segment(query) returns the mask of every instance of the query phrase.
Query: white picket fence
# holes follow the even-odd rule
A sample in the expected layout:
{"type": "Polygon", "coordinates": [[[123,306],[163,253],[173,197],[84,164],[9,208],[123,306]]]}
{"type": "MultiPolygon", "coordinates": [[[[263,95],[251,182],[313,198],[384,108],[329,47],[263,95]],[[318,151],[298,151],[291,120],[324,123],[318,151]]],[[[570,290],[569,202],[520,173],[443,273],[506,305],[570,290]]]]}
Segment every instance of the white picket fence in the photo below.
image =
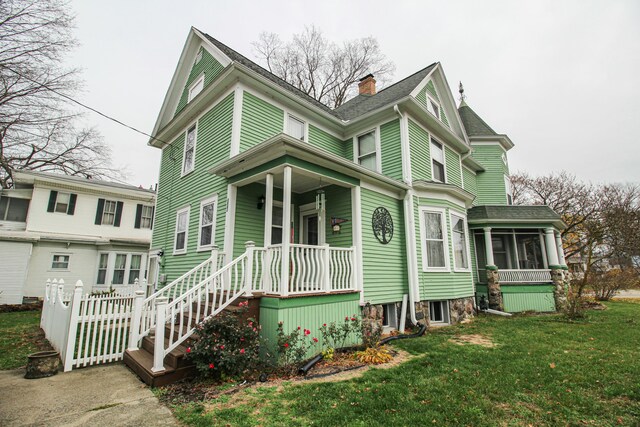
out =
{"type": "Polygon", "coordinates": [[[136,290],[137,284],[132,287],[125,287],[110,294],[98,295],[83,294],[83,285],[81,281],[76,282],[74,292],[64,293],[64,280],[47,280],[41,320],[41,327],[50,343],[60,354],[65,372],[78,367],[121,360],[128,345],[131,327],[130,326],[135,298],[144,299],[146,286],[145,280],[136,290]]]}

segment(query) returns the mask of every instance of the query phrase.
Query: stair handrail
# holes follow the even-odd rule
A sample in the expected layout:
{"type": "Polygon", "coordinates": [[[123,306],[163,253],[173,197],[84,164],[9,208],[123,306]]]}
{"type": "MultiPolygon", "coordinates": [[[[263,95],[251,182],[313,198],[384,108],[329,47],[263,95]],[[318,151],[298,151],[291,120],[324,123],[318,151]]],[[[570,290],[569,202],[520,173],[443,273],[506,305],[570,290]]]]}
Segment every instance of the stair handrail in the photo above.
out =
{"type": "Polygon", "coordinates": [[[241,255],[170,302],[163,298],[156,299],[157,324],[154,347],[154,364],[152,369],[155,373],[164,370],[163,358],[190,337],[194,333],[199,322],[192,322],[191,313],[196,315],[196,319],[203,318],[203,322],[219,313],[225,308],[247,292],[250,281],[246,280],[245,273],[252,274],[246,267],[246,261],[253,256],[254,247],[251,246],[241,255]],[[165,323],[165,321],[170,324],[170,328],[167,347],[165,347],[164,327],[159,327],[160,322],[165,323]],[[211,293],[212,311],[207,313],[211,293]],[[188,310],[189,316],[185,325],[184,313],[188,310]],[[179,333],[178,338],[173,339],[177,325],[179,333]],[[235,269],[235,280],[230,276],[235,269]],[[227,290],[225,295],[222,291],[218,296],[217,291],[227,290]],[[238,276],[238,266],[241,270],[241,277],[238,276]],[[216,298],[219,298],[219,305],[216,305],[216,298]],[[180,320],[175,323],[178,315],[180,320]],[[197,306],[194,312],[194,302],[197,306]]]}

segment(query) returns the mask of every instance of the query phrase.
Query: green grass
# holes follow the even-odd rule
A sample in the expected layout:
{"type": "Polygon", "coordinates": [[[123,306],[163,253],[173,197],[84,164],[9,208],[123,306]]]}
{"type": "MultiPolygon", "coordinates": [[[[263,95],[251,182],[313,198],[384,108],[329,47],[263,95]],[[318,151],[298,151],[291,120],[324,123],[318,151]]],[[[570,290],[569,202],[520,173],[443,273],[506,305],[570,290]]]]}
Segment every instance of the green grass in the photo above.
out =
{"type": "Polygon", "coordinates": [[[0,370],[13,369],[26,365],[28,354],[41,350],[46,344],[40,330],[39,326],[41,311],[25,311],[21,312],[0,313],[0,370]]]}
{"type": "Polygon", "coordinates": [[[640,425],[640,304],[611,302],[607,311],[590,311],[586,321],[569,324],[556,315],[501,317],[480,317],[474,323],[434,330],[422,338],[397,342],[396,346],[414,354],[415,358],[393,369],[372,369],[360,377],[348,381],[328,383],[289,383],[278,389],[269,386],[252,389],[223,400],[173,406],[174,413],[184,424],[196,426],[223,425],[301,425],[345,426],[396,425],[517,426],[595,425],[599,426],[640,425]],[[492,339],[498,347],[486,348],[469,344],[461,346],[450,342],[451,337],[465,334],[481,334],[492,339]]]}

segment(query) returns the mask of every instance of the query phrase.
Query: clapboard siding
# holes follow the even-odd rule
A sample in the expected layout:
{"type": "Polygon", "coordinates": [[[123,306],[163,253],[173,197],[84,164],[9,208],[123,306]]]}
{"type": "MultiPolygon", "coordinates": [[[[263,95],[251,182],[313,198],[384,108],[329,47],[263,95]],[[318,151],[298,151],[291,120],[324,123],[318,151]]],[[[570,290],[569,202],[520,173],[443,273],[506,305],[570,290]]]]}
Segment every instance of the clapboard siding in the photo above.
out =
{"type": "Polygon", "coordinates": [[[381,155],[382,173],[390,177],[398,180],[402,180],[402,156],[401,147],[400,124],[399,120],[395,120],[381,125],[380,128],[380,135],[381,155]]]}
{"type": "Polygon", "coordinates": [[[462,187],[462,174],[461,170],[460,157],[458,153],[447,147],[445,147],[446,176],[446,182],[452,184],[462,187]]]}
{"type": "Polygon", "coordinates": [[[269,103],[245,91],[243,96],[242,115],[242,123],[240,135],[240,152],[244,151],[274,136],[283,132],[284,112],[280,109],[269,103]]]}
{"type": "MultiPolygon", "coordinates": [[[[477,179],[476,174],[471,171],[465,167],[462,168],[463,178],[463,188],[467,191],[474,195],[477,195],[477,179]]],[[[475,206],[477,203],[477,198],[472,202],[475,206]]]]}
{"type": "Polygon", "coordinates": [[[202,48],[202,58],[198,63],[193,65],[183,88],[181,97],[178,103],[175,114],[177,114],[186,106],[188,97],[188,89],[191,84],[204,73],[205,78],[204,81],[204,86],[203,90],[218,76],[223,69],[223,67],[206,49],[202,48]]]}
{"type": "Polygon", "coordinates": [[[343,141],[316,127],[310,124],[308,127],[308,140],[311,145],[321,148],[333,154],[343,157],[345,156],[345,149],[343,141]]]}
{"type": "Polygon", "coordinates": [[[476,205],[503,205],[507,204],[506,192],[504,178],[505,174],[508,174],[508,169],[502,159],[503,150],[497,142],[495,145],[478,145],[474,146],[473,157],[481,163],[486,170],[477,174],[477,194],[476,205]]]}
{"type": "Polygon", "coordinates": [[[432,180],[431,161],[430,154],[429,135],[425,130],[409,118],[408,122],[411,159],[411,168],[413,177],[413,180],[432,180]]]}

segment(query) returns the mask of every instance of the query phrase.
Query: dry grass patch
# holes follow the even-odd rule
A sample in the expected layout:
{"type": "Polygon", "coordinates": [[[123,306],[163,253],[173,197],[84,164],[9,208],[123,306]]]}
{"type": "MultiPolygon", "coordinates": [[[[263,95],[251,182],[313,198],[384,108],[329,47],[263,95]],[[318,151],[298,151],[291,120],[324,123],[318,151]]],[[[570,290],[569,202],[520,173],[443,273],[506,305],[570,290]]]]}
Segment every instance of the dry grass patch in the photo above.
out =
{"type": "Polygon", "coordinates": [[[463,345],[470,344],[477,345],[488,348],[493,348],[497,346],[491,339],[482,335],[478,334],[471,334],[467,335],[460,335],[452,338],[447,341],[459,345],[463,345]]]}

